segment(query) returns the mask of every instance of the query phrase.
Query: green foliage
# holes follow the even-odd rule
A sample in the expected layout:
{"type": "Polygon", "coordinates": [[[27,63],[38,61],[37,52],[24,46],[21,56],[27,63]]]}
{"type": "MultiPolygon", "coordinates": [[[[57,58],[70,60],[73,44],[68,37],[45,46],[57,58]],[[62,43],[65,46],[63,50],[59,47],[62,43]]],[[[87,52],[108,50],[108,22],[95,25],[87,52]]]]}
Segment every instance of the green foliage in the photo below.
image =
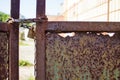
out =
{"type": "Polygon", "coordinates": [[[0,21],[2,22],[6,22],[6,21],[9,17],[9,15],[5,13],[1,12],[0,13],[0,21]]]}
{"type": "Polygon", "coordinates": [[[28,61],[22,60],[19,61],[19,66],[33,66],[33,64],[28,61]]]}
{"type": "Polygon", "coordinates": [[[22,40],[20,40],[19,43],[20,46],[29,46],[29,44],[28,44],[22,40]]]}
{"type": "Polygon", "coordinates": [[[33,76],[31,76],[27,79],[30,80],[35,80],[35,77],[33,76]]]}

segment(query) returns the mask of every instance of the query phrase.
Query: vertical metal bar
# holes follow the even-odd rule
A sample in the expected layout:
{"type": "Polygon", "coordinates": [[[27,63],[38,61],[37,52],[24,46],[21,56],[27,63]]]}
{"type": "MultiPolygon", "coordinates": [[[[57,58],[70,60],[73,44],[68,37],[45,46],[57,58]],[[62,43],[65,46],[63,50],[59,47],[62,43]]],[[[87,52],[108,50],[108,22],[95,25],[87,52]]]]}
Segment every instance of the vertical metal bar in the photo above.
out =
{"type": "Polygon", "coordinates": [[[110,0],[108,0],[107,5],[107,20],[109,23],[110,11],[110,0]]]}
{"type": "Polygon", "coordinates": [[[37,0],[37,6],[36,11],[36,15],[37,19],[39,17],[44,17],[45,15],[45,0],[37,0]]]}
{"type": "MultiPolygon", "coordinates": [[[[19,80],[19,64],[18,66],[19,58],[19,23],[13,23],[10,29],[9,45],[9,80],[19,80]]],[[[11,17],[15,19],[18,19],[19,17],[19,10],[20,0],[11,0],[11,17]]]]}
{"type": "MultiPolygon", "coordinates": [[[[46,22],[43,22],[39,23],[41,22],[36,22],[36,80],[46,80],[45,67],[45,34],[46,22]]],[[[37,4],[36,15],[37,18],[41,17],[45,17],[45,0],[37,0],[37,4]]]]}

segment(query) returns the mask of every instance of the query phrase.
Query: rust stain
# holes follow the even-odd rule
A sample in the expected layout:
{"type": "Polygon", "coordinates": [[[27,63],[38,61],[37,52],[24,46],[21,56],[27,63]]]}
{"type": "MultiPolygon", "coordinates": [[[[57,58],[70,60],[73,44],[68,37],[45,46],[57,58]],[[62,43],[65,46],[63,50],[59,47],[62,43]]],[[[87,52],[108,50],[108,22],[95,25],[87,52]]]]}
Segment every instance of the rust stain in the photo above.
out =
{"type": "Polygon", "coordinates": [[[8,79],[8,40],[7,33],[0,32],[0,80],[4,80],[8,79]]]}
{"type": "Polygon", "coordinates": [[[85,34],[87,33],[85,32],[77,33],[76,31],[76,35],[73,37],[68,37],[64,38],[58,35],[58,33],[47,33],[46,36],[46,79],[49,80],[120,80],[120,38],[118,33],[117,33],[112,37],[101,35],[96,35],[96,33],[85,34]]]}

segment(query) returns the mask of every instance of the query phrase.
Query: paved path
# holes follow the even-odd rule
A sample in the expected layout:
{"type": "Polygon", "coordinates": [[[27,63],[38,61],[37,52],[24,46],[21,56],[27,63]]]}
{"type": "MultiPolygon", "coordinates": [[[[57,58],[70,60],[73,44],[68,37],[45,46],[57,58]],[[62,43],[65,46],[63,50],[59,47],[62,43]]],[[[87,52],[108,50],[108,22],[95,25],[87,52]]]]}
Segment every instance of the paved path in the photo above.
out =
{"type": "MultiPolygon", "coordinates": [[[[29,46],[20,46],[19,49],[19,60],[26,60],[31,63],[34,64],[34,58],[35,48],[34,41],[26,41],[25,43],[29,44],[29,46]]],[[[20,80],[30,80],[28,78],[35,76],[34,75],[34,67],[32,66],[30,67],[19,67],[19,71],[20,73],[19,74],[20,80]]]]}
{"type": "Polygon", "coordinates": [[[33,78],[34,76],[34,67],[33,66],[31,67],[19,67],[19,75],[20,79],[18,80],[30,80],[28,79],[32,80],[29,78],[33,78]]]}
{"type": "Polygon", "coordinates": [[[34,64],[34,58],[35,50],[34,45],[30,46],[20,46],[19,52],[20,50],[19,55],[19,60],[26,60],[34,64]]]}

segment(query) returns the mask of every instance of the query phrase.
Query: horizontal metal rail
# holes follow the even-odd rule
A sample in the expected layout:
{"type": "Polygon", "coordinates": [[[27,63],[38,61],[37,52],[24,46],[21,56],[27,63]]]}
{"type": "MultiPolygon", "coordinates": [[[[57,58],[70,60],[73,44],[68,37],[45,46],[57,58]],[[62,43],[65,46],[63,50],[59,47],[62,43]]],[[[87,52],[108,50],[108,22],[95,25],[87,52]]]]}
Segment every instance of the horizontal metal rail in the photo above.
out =
{"type": "MultiPolygon", "coordinates": [[[[114,32],[118,31],[116,32],[120,31],[120,22],[81,22],[77,21],[79,22],[65,21],[51,21],[49,22],[48,23],[48,24],[46,28],[46,31],[60,32],[64,31],[62,32],[67,31],[65,32],[72,31],[103,31],[114,32]]],[[[8,31],[10,27],[10,24],[0,23],[0,30],[4,31],[8,31]]],[[[14,22],[31,22],[34,21],[32,22],[37,21],[39,22],[40,19],[15,19],[16,21],[14,22]]]]}
{"type": "Polygon", "coordinates": [[[20,23],[25,23],[38,22],[42,22],[47,20],[47,18],[37,18],[25,19],[15,19],[11,18],[6,21],[9,23],[17,22],[20,23]]]}
{"type": "Polygon", "coordinates": [[[10,30],[10,26],[13,26],[10,24],[8,24],[0,22],[0,31],[9,31],[10,30]]]}
{"type": "Polygon", "coordinates": [[[100,32],[105,31],[110,32],[114,32],[118,31],[116,32],[120,31],[120,22],[78,22],[64,21],[55,21],[57,22],[53,21],[55,22],[48,22],[48,27],[47,25],[46,31],[61,32],[67,31],[65,32],[73,31],[71,32],[78,31],[102,31],[100,32]]]}

